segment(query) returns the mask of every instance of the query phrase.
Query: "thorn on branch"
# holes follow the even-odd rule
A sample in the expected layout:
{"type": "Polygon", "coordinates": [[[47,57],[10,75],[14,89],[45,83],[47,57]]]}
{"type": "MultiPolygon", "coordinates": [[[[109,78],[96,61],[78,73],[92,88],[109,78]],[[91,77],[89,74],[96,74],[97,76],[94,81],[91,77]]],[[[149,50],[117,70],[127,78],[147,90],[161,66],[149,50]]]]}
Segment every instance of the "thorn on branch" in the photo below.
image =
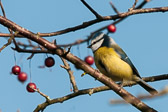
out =
{"type": "Polygon", "coordinates": [[[72,46],[71,45],[68,49],[68,51],[63,54],[66,55],[69,53],[72,46]]]}
{"type": "Polygon", "coordinates": [[[56,45],[57,45],[56,38],[53,43],[56,45]]]}
{"type": "Polygon", "coordinates": [[[32,59],[32,58],[34,55],[34,53],[32,53],[27,59],[27,60],[32,59]]]}

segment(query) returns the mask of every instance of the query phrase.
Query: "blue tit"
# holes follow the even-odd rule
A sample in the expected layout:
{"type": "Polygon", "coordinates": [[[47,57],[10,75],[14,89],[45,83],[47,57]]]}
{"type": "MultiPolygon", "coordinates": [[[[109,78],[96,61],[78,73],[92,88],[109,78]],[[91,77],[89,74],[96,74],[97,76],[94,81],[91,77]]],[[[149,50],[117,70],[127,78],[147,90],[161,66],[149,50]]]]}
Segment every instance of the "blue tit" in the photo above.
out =
{"type": "Polygon", "coordinates": [[[98,68],[100,72],[109,77],[114,81],[122,81],[122,84],[127,83],[130,81],[134,81],[136,82],[151,94],[153,95],[158,93],[158,92],[144,81],[143,81],[134,65],[133,64],[126,54],[116,43],[112,38],[105,34],[101,32],[100,32],[93,34],[90,47],[92,50],[94,54],[94,58],[96,67],[98,68]]]}

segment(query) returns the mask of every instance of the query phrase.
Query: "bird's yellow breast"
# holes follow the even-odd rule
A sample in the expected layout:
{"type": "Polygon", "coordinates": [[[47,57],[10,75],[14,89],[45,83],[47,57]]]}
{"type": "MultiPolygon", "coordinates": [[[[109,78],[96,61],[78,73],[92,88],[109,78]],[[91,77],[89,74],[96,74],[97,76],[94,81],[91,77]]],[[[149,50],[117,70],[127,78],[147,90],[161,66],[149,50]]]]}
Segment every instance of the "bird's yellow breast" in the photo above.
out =
{"type": "Polygon", "coordinates": [[[120,57],[115,51],[113,48],[102,47],[100,48],[96,51],[95,50],[94,55],[95,63],[100,72],[101,72],[105,75],[112,78],[115,81],[132,80],[133,73],[132,69],[129,64],[128,64],[120,58],[120,57]]]}

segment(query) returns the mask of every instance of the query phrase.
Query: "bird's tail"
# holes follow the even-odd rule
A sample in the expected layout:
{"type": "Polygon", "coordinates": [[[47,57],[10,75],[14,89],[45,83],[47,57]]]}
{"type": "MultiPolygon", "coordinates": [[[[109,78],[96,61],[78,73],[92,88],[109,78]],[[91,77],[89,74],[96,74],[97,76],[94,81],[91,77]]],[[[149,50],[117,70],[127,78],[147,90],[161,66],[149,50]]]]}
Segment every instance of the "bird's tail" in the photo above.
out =
{"type": "Polygon", "coordinates": [[[152,95],[156,95],[158,93],[157,90],[156,90],[152,87],[149,85],[144,81],[140,78],[138,76],[138,80],[137,83],[141,86],[152,95]]]}

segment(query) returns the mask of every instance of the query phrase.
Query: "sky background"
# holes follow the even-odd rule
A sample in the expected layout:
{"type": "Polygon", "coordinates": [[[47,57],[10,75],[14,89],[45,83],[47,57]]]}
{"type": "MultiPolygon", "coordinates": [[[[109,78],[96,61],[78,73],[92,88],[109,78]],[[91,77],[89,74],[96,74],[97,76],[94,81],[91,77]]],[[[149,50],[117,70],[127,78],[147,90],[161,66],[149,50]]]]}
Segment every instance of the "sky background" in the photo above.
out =
{"type": "MultiPolygon", "coordinates": [[[[14,52],[11,48],[15,46],[12,44],[3,50],[0,54],[0,86],[1,90],[0,95],[0,108],[2,112],[16,112],[19,108],[21,112],[30,112],[34,110],[38,104],[45,102],[45,99],[37,93],[28,93],[26,90],[27,83],[30,82],[30,78],[23,84],[18,81],[16,76],[10,74],[12,66],[15,66],[14,53],[16,56],[16,63],[21,67],[23,71],[30,75],[30,69],[32,76],[32,80],[41,91],[52,98],[56,98],[64,96],[71,93],[70,88],[69,76],[65,70],[61,68],[62,62],[58,56],[48,54],[54,58],[56,62],[55,67],[49,68],[39,69],[38,66],[44,65],[44,59],[46,58],[46,54],[38,54],[33,57],[31,61],[31,70],[29,66],[29,60],[26,58],[30,56],[30,54],[14,52]]],[[[168,33],[167,29],[168,23],[167,21],[168,17],[168,12],[163,13],[157,13],[133,15],[116,25],[117,29],[116,33],[112,34],[109,34],[124,50],[133,62],[142,77],[165,74],[168,73],[168,33]]],[[[95,19],[94,15],[78,0],[27,0],[1,0],[5,10],[7,18],[21,26],[35,33],[39,32],[43,33],[52,32],[75,26],[83,23],[83,22],[95,19]]],[[[91,95],[93,96],[85,95],[79,96],[59,104],[54,104],[47,107],[44,112],[89,112],[93,111],[100,112],[139,112],[136,108],[130,105],[112,105],[109,103],[110,99],[119,99],[120,97],[112,91],[107,91],[91,95]]],[[[73,42],[79,39],[85,39],[92,32],[100,28],[113,22],[114,21],[105,21],[107,22],[98,23],[87,28],[77,31],[52,37],[47,37],[47,40],[51,41],[56,39],[58,44],[65,44],[73,42]]],[[[84,89],[94,87],[102,86],[103,84],[95,80],[95,79],[88,75],[81,77],[83,71],[79,70],[76,70],[72,64],[70,64],[74,73],[76,80],[79,89],[84,89]]],[[[85,1],[100,14],[103,16],[115,14],[110,5],[109,4],[110,0],[87,0],[85,1]]],[[[143,100],[146,104],[154,108],[160,112],[166,112],[168,109],[167,105],[168,97],[167,95],[150,100],[143,100]]],[[[87,56],[92,54],[91,50],[87,49],[87,44],[85,43],[78,46],[72,46],[71,52],[75,55],[83,59],[87,56]]],[[[113,0],[112,2],[120,12],[126,12],[133,4],[134,0],[113,0]]],[[[153,0],[144,7],[146,8],[168,6],[167,0],[153,0]]],[[[128,87],[124,88],[134,95],[144,94],[147,93],[144,89],[139,86],[134,86],[130,88],[128,87]]],[[[148,83],[159,91],[167,85],[168,81],[161,81],[150,83],[148,83]]],[[[0,47],[7,42],[6,38],[0,37],[0,47]]],[[[0,24],[0,32],[8,33],[7,29],[0,24]]],[[[19,41],[27,43],[26,39],[15,39],[19,41]]],[[[142,2],[139,0],[138,4],[142,2]]],[[[92,67],[96,68],[94,64],[92,67]]]]}

